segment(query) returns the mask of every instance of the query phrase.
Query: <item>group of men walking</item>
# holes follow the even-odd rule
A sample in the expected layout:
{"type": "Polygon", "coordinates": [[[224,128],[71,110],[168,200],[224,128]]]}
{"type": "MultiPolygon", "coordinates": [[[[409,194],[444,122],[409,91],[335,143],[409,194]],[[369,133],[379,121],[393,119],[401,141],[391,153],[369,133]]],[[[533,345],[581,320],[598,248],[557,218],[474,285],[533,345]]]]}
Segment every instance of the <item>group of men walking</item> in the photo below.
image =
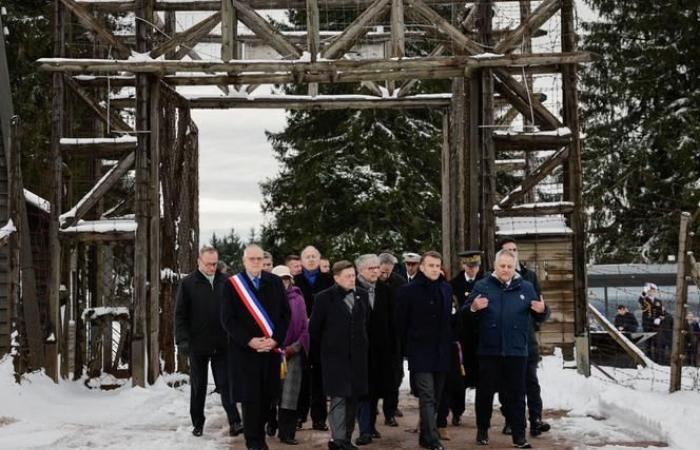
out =
{"type": "Polygon", "coordinates": [[[419,400],[419,444],[426,449],[443,450],[449,411],[454,425],[459,425],[465,408],[465,388],[476,386],[477,444],[487,445],[494,394],[498,393],[506,423],[503,433],[511,434],[515,448],[531,448],[526,438],[526,397],[532,436],[550,429],[542,420],[542,407],[536,371],[538,358],[535,328],[548,314],[535,274],[518,264],[516,241],[504,240],[495,258],[493,273],[483,274],[480,251],[461,252],[463,270],[448,283],[439,252],[404,253],[402,267],[391,253],[361,255],[354,261],[336,261],[329,272],[321,270],[321,254],[310,245],[299,256],[288,257],[284,265],[272,267],[272,257],[255,244],[247,246],[243,256],[244,270],[230,277],[215,269],[219,254],[211,246],[201,249],[196,270],[181,281],[176,304],[176,340],[179,352],[189,355],[191,379],[190,413],[195,437],[202,435],[209,363],[229,421],[231,436],[244,432],[247,449],[267,449],[266,435],[277,435],[282,443],[298,445],[295,434],[310,414],[313,430],[330,430],[329,450],[352,450],[382,437],[376,426],[380,399],[387,426],[398,426],[398,393],[403,377],[403,360],[408,362],[411,391],[419,400]],[[352,441],[355,423],[359,424],[359,435],[352,441]],[[242,403],[242,418],[237,411],[236,403],[242,403]]]}

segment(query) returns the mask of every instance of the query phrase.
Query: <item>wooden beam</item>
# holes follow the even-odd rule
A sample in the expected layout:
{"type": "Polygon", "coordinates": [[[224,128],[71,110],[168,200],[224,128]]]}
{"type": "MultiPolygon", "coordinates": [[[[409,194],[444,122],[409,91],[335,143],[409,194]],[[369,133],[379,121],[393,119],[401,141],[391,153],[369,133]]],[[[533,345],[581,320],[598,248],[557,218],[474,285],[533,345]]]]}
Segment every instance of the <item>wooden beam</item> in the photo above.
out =
{"type": "Polygon", "coordinates": [[[403,0],[392,0],[391,9],[391,33],[392,37],[391,41],[392,49],[391,55],[395,58],[403,58],[405,55],[405,35],[404,12],[404,5],[403,0]]]}
{"type": "Polygon", "coordinates": [[[150,85],[149,124],[151,131],[149,142],[149,186],[150,190],[149,197],[150,204],[149,221],[149,257],[148,262],[149,266],[148,305],[148,382],[153,385],[160,374],[160,350],[159,341],[160,319],[160,292],[161,276],[160,257],[161,253],[160,224],[161,189],[160,176],[160,97],[161,91],[160,82],[157,77],[150,77],[150,85]]]}
{"type": "Polygon", "coordinates": [[[523,198],[525,193],[541,181],[557,167],[563,164],[569,156],[569,151],[568,147],[564,147],[553,154],[544,161],[536,168],[521,182],[519,186],[508,194],[498,205],[502,209],[507,209],[523,198]]]}
{"type": "Polygon", "coordinates": [[[341,57],[346,52],[361,38],[368,32],[371,25],[383,19],[385,14],[389,11],[390,5],[390,0],[376,0],[365,10],[348,26],[343,31],[340,35],[336,37],[322,53],[322,57],[328,59],[336,59],[341,57]]]}
{"type": "Polygon", "coordinates": [[[508,101],[524,115],[529,117],[531,114],[534,122],[541,126],[544,130],[553,130],[561,127],[562,125],[559,119],[555,116],[533,95],[528,94],[528,89],[521,83],[515,80],[506,70],[500,69],[494,69],[494,73],[497,78],[495,85],[495,90],[505,97],[508,101]]]}
{"type": "Polygon", "coordinates": [[[94,33],[98,40],[107,45],[113,47],[115,54],[120,58],[128,58],[131,52],[129,48],[118,38],[94,18],[91,13],[82,6],[73,0],[61,0],[63,5],[78,18],[83,27],[94,33]]]}
{"type": "Polygon", "coordinates": [[[503,151],[528,151],[551,150],[558,149],[571,143],[572,139],[571,133],[561,134],[529,133],[501,133],[495,132],[493,138],[498,150],[503,151]]]}
{"type": "Polygon", "coordinates": [[[121,241],[134,241],[135,232],[131,231],[125,231],[121,232],[109,232],[105,233],[93,232],[62,232],[60,236],[62,240],[66,241],[67,240],[78,242],[91,243],[108,242],[121,241]]]}
{"type": "Polygon", "coordinates": [[[238,36],[237,27],[237,22],[238,22],[236,10],[230,0],[221,0],[221,36],[215,37],[215,41],[221,42],[221,57],[222,61],[229,61],[233,59],[239,59],[237,40],[238,36]]]}
{"type": "MultiPolygon", "coordinates": [[[[159,11],[215,11],[220,9],[220,0],[174,1],[157,1],[154,8],[159,11]]],[[[79,4],[92,11],[111,12],[133,12],[135,2],[127,0],[77,0],[79,4]]],[[[246,0],[250,7],[257,10],[304,9],[306,0],[246,0]]],[[[373,0],[323,0],[322,5],[324,10],[351,9],[368,6],[373,0]]],[[[440,5],[451,5],[455,2],[448,0],[425,0],[427,4],[440,5]]],[[[477,0],[468,0],[462,3],[477,3],[477,0]]],[[[498,0],[508,2],[515,2],[519,0],[498,0]]]]}
{"type": "MultiPolygon", "coordinates": [[[[150,61],[49,58],[40,58],[37,62],[41,71],[83,72],[116,72],[149,73],[166,75],[171,72],[204,72],[208,71],[241,73],[246,72],[302,72],[365,71],[369,70],[384,71],[422,69],[428,71],[439,70],[444,67],[460,67],[463,71],[468,64],[472,67],[492,67],[498,70],[511,66],[526,66],[549,63],[554,60],[569,64],[590,60],[591,54],[584,52],[575,53],[516,55],[507,55],[491,58],[483,58],[463,56],[408,58],[394,60],[376,59],[345,59],[311,62],[299,60],[253,61],[189,61],[155,60],[150,61]]],[[[386,76],[382,72],[379,77],[386,76]]],[[[494,72],[500,77],[500,72],[494,72]]],[[[502,72],[507,75],[507,71],[502,72]]]]}
{"type": "Polygon", "coordinates": [[[123,142],[118,139],[112,139],[112,142],[79,142],[81,141],[70,142],[63,138],[60,143],[61,152],[64,156],[77,157],[111,158],[117,156],[121,156],[125,153],[134,151],[135,147],[135,142],[123,142]]]}
{"type": "MultiPolygon", "coordinates": [[[[411,79],[404,82],[398,89],[397,97],[402,97],[407,95],[419,81],[418,79],[411,79]]],[[[446,48],[443,44],[438,44],[431,52],[427,57],[432,57],[441,56],[444,52],[446,48]]]]}
{"type": "Polygon", "coordinates": [[[290,42],[264,18],[248,5],[238,0],[231,0],[234,7],[236,9],[237,17],[242,23],[273,48],[284,58],[292,58],[290,57],[300,58],[303,52],[295,45],[290,42]]]}
{"type": "Polygon", "coordinates": [[[496,46],[494,52],[500,54],[506,53],[511,51],[518,47],[528,35],[530,35],[554,15],[561,8],[561,0],[545,0],[532,12],[526,20],[521,22],[519,26],[511,33],[505,36],[496,46]]]}
{"type": "Polygon", "coordinates": [[[352,109],[410,109],[447,107],[450,103],[450,95],[421,96],[415,97],[387,98],[367,96],[275,96],[253,98],[239,97],[198,97],[189,99],[190,108],[197,109],[231,109],[236,108],[321,110],[352,109]]]}
{"type": "Polygon", "coordinates": [[[526,166],[526,162],[525,159],[503,159],[501,160],[495,160],[495,166],[498,171],[505,172],[512,172],[517,171],[524,170],[526,166]]]}
{"type": "MultiPolygon", "coordinates": [[[[310,55],[310,61],[313,62],[317,61],[320,50],[320,20],[319,15],[318,0],[306,0],[307,28],[307,49],[310,55]]],[[[319,88],[318,83],[310,83],[308,87],[308,95],[313,96],[318,95],[319,88]]]]}
{"type": "Polygon", "coordinates": [[[135,157],[134,152],[130,152],[125,156],[102,177],[94,186],[70,211],[61,216],[61,228],[66,228],[74,225],[102,198],[133,166],[135,157]]]}
{"type": "Polygon", "coordinates": [[[647,366],[649,361],[637,347],[618,330],[593,306],[589,303],[587,303],[587,310],[603,328],[620,346],[633,360],[638,365],[645,367],[647,366]]]}
{"type": "Polygon", "coordinates": [[[86,105],[95,112],[98,118],[107,125],[107,132],[112,133],[116,132],[118,133],[131,132],[133,128],[113,111],[109,111],[82,90],[77,82],[70,77],[64,76],[63,81],[78,97],[86,105]]]}
{"type": "Polygon", "coordinates": [[[449,22],[445,19],[433,9],[428,6],[423,0],[405,0],[406,10],[409,15],[421,22],[434,26],[437,31],[447,36],[456,44],[471,54],[476,54],[483,53],[482,47],[477,43],[466,36],[449,22]]]}
{"type": "Polygon", "coordinates": [[[565,214],[569,214],[574,210],[574,205],[569,202],[557,202],[553,203],[537,203],[517,205],[507,209],[495,208],[493,211],[496,216],[501,217],[531,217],[565,214]]]}
{"type": "Polygon", "coordinates": [[[219,24],[221,20],[221,12],[217,12],[191,27],[182,33],[177,35],[153,49],[149,54],[151,58],[155,59],[175,49],[180,46],[180,53],[187,54],[194,47],[201,37],[205,36],[219,24]]]}

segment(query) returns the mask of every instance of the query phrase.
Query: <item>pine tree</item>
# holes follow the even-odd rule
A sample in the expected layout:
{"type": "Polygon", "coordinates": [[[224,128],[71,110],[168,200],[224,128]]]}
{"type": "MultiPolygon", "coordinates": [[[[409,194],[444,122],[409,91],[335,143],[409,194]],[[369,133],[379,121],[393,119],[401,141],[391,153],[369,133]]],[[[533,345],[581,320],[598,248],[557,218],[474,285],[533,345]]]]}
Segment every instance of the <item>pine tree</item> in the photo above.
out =
{"type": "Polygon", "coordinates": [[[628,0],[588,0],[600,15],[600,21],[586,24],[585,49],[599,54],[599,59],[582,71],[581,97],[584,103],[585,137],[583,144],[585,199],[592,212],[590,216],[590,257],[598,262],[660,261],[677,252],[679,211],[695,211],[700,198],[700,48],[696,43],[700,32],[700,0],[664,2],[643,2],[628,0]]]}
{"type": "Polygon", "coordinates": [[[218,238],[215,233],[211,237],[210,245],[217,249],[219,254],[219,260],[225,262],[229,267],[229,273],[236,273],[242,270],[242,260],[244,244],[237,232],[233,228],[222,238],[218,238]]]}

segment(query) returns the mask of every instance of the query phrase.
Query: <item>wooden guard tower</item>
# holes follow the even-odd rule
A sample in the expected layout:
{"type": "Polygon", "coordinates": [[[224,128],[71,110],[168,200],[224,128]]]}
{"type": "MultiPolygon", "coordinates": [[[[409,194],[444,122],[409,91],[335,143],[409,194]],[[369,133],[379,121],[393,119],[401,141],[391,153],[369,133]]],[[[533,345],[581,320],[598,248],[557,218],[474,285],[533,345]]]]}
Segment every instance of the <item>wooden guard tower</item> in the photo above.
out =
{"type": "MultiPolygon", "coordinates": [[[[55,95],[53,107],[53,185],[51,235],[50,319],[55,330],[61,330],[59,310],[61,285],[69,286],[71,253],[79,245],[125,240],[133,247],[130,347],[130,369],[136,386],[155,381],[161,370],[161,355],[172,354],[172,337],[165,339],[171,313],[160,270],[189,271],[197,249],[196,183],[196,128],[189,118],[191,108],[282,108],[287,109],[444,108],[442,164],[443,252],[448,269],[458,270],[456,252],[465,248],[481,248],[492,261],[499,221],[509,218],[558,218],[567,231],[557,236],[561,251],[538,253],[567,260],[557,271],[556,286],[548,300],[557,314],[553,328],[561,336],[556,344],[578,349],[580,371],[587,372],[586,289],[577,86],[577,66],[590,60],[590,56],[577,50],[574,0],[467,1],[459,20],[446,20],[435,8],[451,3],[444,0],[302,0],[132,1],[56,0],[56,58],[39,60],[39,68],[53,74],[55,95]],[[305,9],[308,26],[303,34],[282,32],[262,16],[261,9],[305,9]],[[84,156],[95,166],[93,185],[68,202],[65,169],[84,156]],[[561,111],[550,110],[532,90],[532,75],[555,74],[561,80],[561,111]],[[340,8],[354,8],[362,12],[339,34],[319,30],[320,13],[340,8]],[[560,19],[557,50],[545,53],[532,53],[531,38],[556,14],[560,19]],[[253,96],[258,84],[308,84],[308,96],[253,96]],[[369,33],[382,34],[387,44],[383,58],[360,58],[352,51],[369,33]],[[367,89],[367,96],[318,96],[318,83],[362,83],[367,89]],[[538,184],[555,174],[564,186],[561,202],[538,202],[533,193],[538,184]],[[520,7],[519,21],[511,28],[494,28],[493,11],[500,3],[520,7]],[[415,80],[451,79],[451,92],[434,95],[412,95],[415,80]],[[241,49],[252,40],[275,51],[277,58],[266,61],[243,59],[241,49]],[[441,41],[428,55],[406,55],[408,40],[429,38],[441,41]],[[223,95],[185,97],[176,91],[180,86],[217,86],[223,95]],[[132,34],[116,33],[109,25],[115,15],[133,14],[135,28],[132,34]],[[208,12],[204,19],[187,29],[176,29],[176,14],[190,11],[208,12]],[[126,179],[133,179],[133,200],[121,204],[108,193],[126,179]],[[72,52],[69,39],[86,36],[101,46],[90,55],[72,52]],[[517,187],[506,193],[496,182],[496,173],[505,170],[522,175],[517,187]],[[221,50],[220,60],[203,59],[196,49],[198,43],[219,41],[221,50]],[[75,102],[92,112],[93,121],[77,120],[75,102]],[[503,133],[496,130],[520,117],[524,126],[503,133]],[[103,174],[98,167],[104,159],[116,159],[103,174]],[[131,87],[132,96],[114,95],[119,89],[131,87]],[[254,35],[239,34],[239,21],[254,35]],[[111,218],[112,228],[104,234],[105,218],[111,218]],[[388,25],[389,33],[372,28],[378,24],[388,25]],[[177,196],[181,183],[190,194],[177,196]],[[546,155],[538,160],[528,157],[536,152],[546,155]]],[[[57,352],[65,353],[71,339],[65,327],[46,367],[55,378],[59,376],[57,352]]],[[[547,280],[553,265],[537,260],[539,275],[547,280]]],[[[528,252],[537,252],[537,231],[527,237],[528,252]]],[[[105,266],[98,254],[93,260],[105,266]]]]}

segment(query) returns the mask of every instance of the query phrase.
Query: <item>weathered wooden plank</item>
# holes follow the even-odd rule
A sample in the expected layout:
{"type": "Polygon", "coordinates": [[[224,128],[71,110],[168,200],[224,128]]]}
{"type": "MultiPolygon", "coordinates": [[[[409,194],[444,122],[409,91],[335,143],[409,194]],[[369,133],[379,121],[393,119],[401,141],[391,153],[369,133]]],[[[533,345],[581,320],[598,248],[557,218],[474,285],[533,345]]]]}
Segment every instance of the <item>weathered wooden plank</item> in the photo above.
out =
{"type": "Polygon", "coordinates": [[[557,167],[564,163],[569,154],[569,147],[564,147],[549,157],[544,161],[527,177],[523,180],[517,188],[509,193],[498,205],[502,209],[506,209],[522,199],[525,193],[541,181],[557,167]]]}
{"type": "Polygon", "coordinates": [[[509,134],[494,133],[493,139],[499,151],[530,151],[553,150],[558,149],[571,143],[572,137],[570,133],[556,135],[540,133],[507,133],[509,134]]]}
{"type": "Polygon", "coordinates": [[[383,19],[385,14],[390,10],[390,0],[376,0],[365,10],[348,26],[344,29],[342,33],[333,40],[322,52],[323,58],[330,59],[340,58],[346,52],[361,38],[368,32],[371,25],[383,19]]]}
{"type": "Polygon", "coordinates": [[[561,0],[545,0],[532,12],[526,20],[521,22],[517,28],[513,32],[506,35],[495,47],[495,53],[507,53],[520,46],[524,38],[531,34],[553,16],[561,8],[561,0]]]}
{"type": "Polygon", "coordinates": [[[247,4],[237,0],[231,0],[237,14],[237,18],[262,39],[273,48],[284,58],[300,58],[303,52],[295,45],[291,43],[265,19],[247,4]]]}
{"type": "Polygon", "coordinates": [[[107,125],[107,131],[111,133],[114,132],[127,132],[132,131],[132,127],[123,120],[113,111],[109,111],[103,107],[93,98],[83,91],[78,83],[72,78],[64,75],[63,81],[81,101],[96,113],[97,117],[104,123],[107,125]]]}
{"type": "Polygon", "coordinates": [[[73,0],[61,0],[62,4],[77,17],[81,24],[87,29],[94,33],[98,40],[112,47],[116,55],[121,58],[126,58],[131,54],[130,50],[122,41],[109,31],[91,15],[89,11],[73,0]]]}
{"type": "Polygon", "coordinates": [[[135,144],[131,142],[124,142],[102,143],[98,142],[94,143],[69,143],[61,142],[60,145],[61,151],[64,156],[79,157],[85,157],[108,158],[116,156],[120,156],[128,152],[132,152],[135,148],[135,144]]]}
{"type": "Polygon", "coordinates": [[[426,97],[422,96],[418,97],[388,98],[365,96],[332,97],[315,96],[290,96],[290,98],[273,98],[269,97],[253,98],[229,97],[205,97],[191,98],[188,103],[192,109],[219,109],[242,108],[323,110],[346,109],[384,109],[389,108],[406,109],[442,107],[447,107],[450,103],[450,98],[445,96],[426,97]]]}
{"type": "Polygon", "coordinates": [[[561,204],[563,203],[549,204],[541,203],[539,204],[534,204],[518,205],[503,209],[500,208],[494,209],[494,214],[499,217],[529,217],[546,216],[556,214],[570,214],[573,210],[573,204],[561,204]]]}
{"type": "Polygon", "coordinates": [[[191,50],[201,37],[205,36],[219,24],[221,20],[221,12],[217,12],[170,39],[151,50],[149,54],[151,58],[157,58],[165,54],[174,50],[179,46],[183,49],[185,55],[191,50]]]}

